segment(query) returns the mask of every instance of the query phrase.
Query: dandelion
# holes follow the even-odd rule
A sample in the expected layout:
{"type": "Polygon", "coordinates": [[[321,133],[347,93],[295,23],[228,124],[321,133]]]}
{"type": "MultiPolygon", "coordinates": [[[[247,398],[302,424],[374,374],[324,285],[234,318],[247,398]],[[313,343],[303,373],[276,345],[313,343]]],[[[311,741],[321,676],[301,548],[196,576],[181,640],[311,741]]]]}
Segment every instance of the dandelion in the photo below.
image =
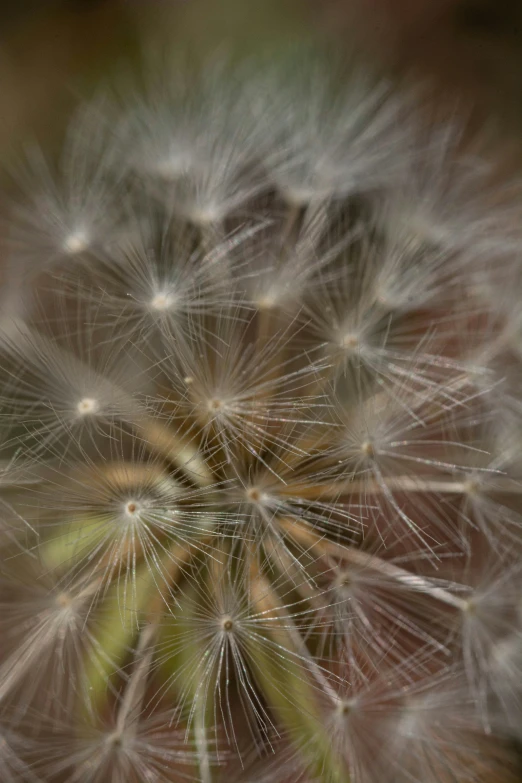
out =
{"type": "Polygon", "coordinates": [[[30,149],[18,191],[5,194],[8,292],[0,320],[0,777],[8,783],[173,783],[185,780],[206,783],[511,783],[520,778],[515,748],[520,740],[522,651],[520,457],[521,437],[517,177],[499,188],[494,153],[465,144],[466,131],[456,118],[434,120],[420,92],[380,77],[364,64],[344,66],[303,53],[296,58],[234,67],[219,60],[197,73],[162,64],[161,78],[146,78],[144,86],[87,103],[72,121],[57,163],[30,149]]]}

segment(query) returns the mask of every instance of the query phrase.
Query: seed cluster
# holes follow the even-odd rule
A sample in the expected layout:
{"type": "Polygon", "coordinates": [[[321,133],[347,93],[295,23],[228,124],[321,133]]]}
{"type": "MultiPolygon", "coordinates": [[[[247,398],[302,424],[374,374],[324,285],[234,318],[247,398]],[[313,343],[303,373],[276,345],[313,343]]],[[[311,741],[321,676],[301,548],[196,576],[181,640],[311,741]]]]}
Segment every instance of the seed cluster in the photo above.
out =
{"type": "Polygon", "coordinates": [[[308,55],[294,63],[231,67],[219,63],[189,78],[173,68],[145,88],[89,102],[71,122],[59,161],[51,163],[33,148],[8,200],[6,280],[0,322],[0,779],[6,783],[176,783],[182,781],[257,783],[499,783],[518,780],[514,748],[522,736],[521,400],[522,351],[516,186],[498,186],[493,165],[466,146],[456,123],[428,121],[417,96],[357,67],[342,68],[308,55]]]}

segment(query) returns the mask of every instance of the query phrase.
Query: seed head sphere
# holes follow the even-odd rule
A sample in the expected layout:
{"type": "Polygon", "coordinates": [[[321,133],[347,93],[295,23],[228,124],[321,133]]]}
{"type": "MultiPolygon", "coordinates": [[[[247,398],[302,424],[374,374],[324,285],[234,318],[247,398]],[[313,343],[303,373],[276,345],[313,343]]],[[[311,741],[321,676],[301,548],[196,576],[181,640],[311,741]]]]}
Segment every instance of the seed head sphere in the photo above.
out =
{"type": "Polygon", "coordinates": [[[376,75],[365,64],[342,65],[309,53],[284,62],[214,63],[191,74],[177,67],[90,101],[72,118],[57,160],[31,146],[3,195],[3,279],[0,332],[0,780],[13,783],[517,783],[516,744],[522,740],[522,358],[520,197],[515,174],[498,176],[493,157],[472,144],[455,114],[436,121],[418,90],[376,75]]]}

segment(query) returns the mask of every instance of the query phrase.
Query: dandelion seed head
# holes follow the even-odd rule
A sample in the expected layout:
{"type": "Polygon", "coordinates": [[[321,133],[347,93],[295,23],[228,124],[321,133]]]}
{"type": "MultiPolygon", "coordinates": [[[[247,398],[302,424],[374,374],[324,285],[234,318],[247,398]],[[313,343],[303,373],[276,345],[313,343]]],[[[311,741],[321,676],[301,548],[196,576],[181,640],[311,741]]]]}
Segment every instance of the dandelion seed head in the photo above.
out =
{"type": "Polygon", "coordinates": [[[84,230],[78,230],[65,238],[63,244],[63,249],[67,254],[74,255],[85,252],[89,247],[90,241],[88,233],[84,230]]]}
{"type": "Polygon", "coordinates": [[[212,413],[216,413],[220,411],[225,412],[226,410],[227,404],[224,400],[217,398],[213,398],[208,401],[208,410],[212,413]]]}
{"type": "Polygon", "coordinates": [[[365,440],[361,443],[360,449],[362,454],[369,459],[373,458],[376,454],[376,448],[374,442],[369,439],[365,440]]]}
{"type": "Polygon", "coordinates": [[[221,626],[224,632],[229,633],[233,631],[235,627],[234,620],[228,615],[226,615],[221,618],[221,626]]]}
{"type": "Polygon", "coordinates": [[[88,397],[83,397],[77,404],[77,411],[80,416],[84,416],[93,415],[98,413],[100,408],[98,400],[94,398],[88,397]]]}
{"type": "Polygon", "coordinates": [[[336,711],[338,715],[340,720],[346,720],[357,708],[357,698],[352,698],[350,699],[340,699],[337,704],[336,711]]]}
{"type": "Polygon", "coordinates": [[[340,337],[340,347],[349,353],[357,351],[357,349],[359,346],[359,339],[357,335],[352,333],[346,333],[340,337]]]}
{"type": "Polygon", "coordinates": [[[62,592],[57,595],[55,599],[57,607],[65,609],[68,609],[71,605],[72,600],[70,595],[66,592],[62,592]]]}
{"type": "Polygon", "coordinates": [[[124,507],[125,515],[132,518],[139,516],[142,507],[140,503],[135,500],[130,500],[125,503],[124,507]]]}
{"type": "Polygon", "coordinates": [[[278,301],[278,297],[276,293],[272,292],[259,297],[256,301],[257,307],[261,310],[270,310],[277,306],[278,301]]]}
{"type": "Polygon", "coordinates": [[[350,589],[354,586],[354,576],[350,571],[345,570],[340,572],[336,575],[335,582],[335,586],[340,590],[350,595],[350,589]]]}
{"type": "Polygon", "coordinates": [[[257,505],[267,503],[269,496],[258,487],[255,486],[247,488],[246,493],[246,499],[250,502],[257,505]]]}
{"type": "Polygon", "coordinates": [[[104,783],[242,780],[280,779],[361,783],[498,780],[511,763],[510,743],[520,738],[522,650],[520,363],[519,187],[493,176],[493,163],[454,118],[434,120],[423,94],[378,73],[368,63],[300,54],[240,64],[219,60],[199,69],[173,68],[160,58],[139,86],[93,101],[74,117],[56,162],[33,150],[7,222],[9,254],[0,344],[0,719],[0,777],[10,783],[104,783]]]}
{"type": "Polygon", "coordinates": [[[476,476],[468,476],[464,481],[462,486],[464,493],[470,496],[474,496],[479,494],[481,490],[481,484],[480,479],[476,476]]]}
{"type": "Polygon", "coordinates": [[[171,291],[166,292],[159,292],[154,295],[150,303],[150,307],[154,310],[159,312],[171,310],[171,309],[175,308],[178,303],[178,299],[175,293],[171,291]]]}

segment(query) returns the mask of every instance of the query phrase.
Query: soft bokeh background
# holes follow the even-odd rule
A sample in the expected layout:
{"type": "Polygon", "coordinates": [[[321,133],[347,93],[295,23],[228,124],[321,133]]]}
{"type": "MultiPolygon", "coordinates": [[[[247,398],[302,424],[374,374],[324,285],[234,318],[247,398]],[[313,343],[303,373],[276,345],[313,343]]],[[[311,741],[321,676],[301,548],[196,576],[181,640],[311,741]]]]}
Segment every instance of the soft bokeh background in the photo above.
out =
{"type": "Polygon", "coordinates": [[[353,40],[393,69],[418,71],[436,80],[444,89],[472,97],[486,114],[496,113],[507,131],[516,134],[521,121],[522,69],[522,2],[518,0],[4,0],[0,8],[0,158],[5,160],[22,137],[33,132],[41,140],[61,126],[72,101],[86,92],[112,67],[138,55],[143,43],[166,41],[166,45],[200,54],[227,44],[244,53],[272,42],[318,37],[342,51],[353,40]]]}
{"type": "Polygon", "coordinates": [[[325,25],[338,40],[358,26],[358,37],[364,36],[365,45],[399,69],[414,69],[435,79],[444,89],[467,96],[487,114],[493,112],[499,115],[506,128],[518,134],[522,121],[522,0],[325,0],[325,25]]]}

